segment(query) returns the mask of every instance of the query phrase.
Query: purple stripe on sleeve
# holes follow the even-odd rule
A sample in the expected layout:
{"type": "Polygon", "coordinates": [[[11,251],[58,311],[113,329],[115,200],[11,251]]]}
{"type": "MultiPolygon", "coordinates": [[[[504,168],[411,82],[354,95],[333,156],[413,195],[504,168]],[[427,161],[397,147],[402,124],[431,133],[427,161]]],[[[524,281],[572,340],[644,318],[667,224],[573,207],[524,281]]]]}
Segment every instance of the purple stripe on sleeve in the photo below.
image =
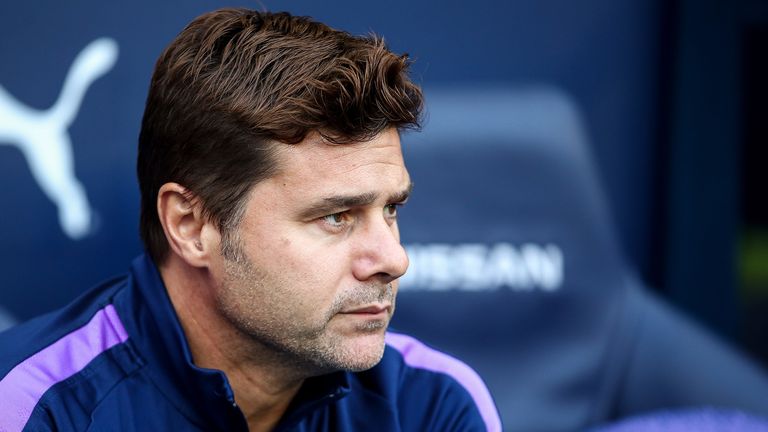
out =
{"type": "Polygon", "coordinates": [[[412,367],[446,374],[453,378],[467,390],[473,399],[482,417],[489,432],[498,432],[502,430],[500,418],[492,398],[485,384],[477,373],[464,363],[443,353],[430,348],[414,338],[405,335],[386,332],[386,343],[400,352],[403,356],[406,364],[412,367]]]}
{"type": "Polygon", "coordinates": [[[0,428],[4,431],[21,431],[28,421],[33,410],[43,395],[49,388],[79,372],[98,355],[112,347],[127,340],[128,336],[113,305],[109,305],[99,310],[87,324],[68,334],[17,365],[0,381],[0,393],[4,402],[0,408],[0,428]]]}

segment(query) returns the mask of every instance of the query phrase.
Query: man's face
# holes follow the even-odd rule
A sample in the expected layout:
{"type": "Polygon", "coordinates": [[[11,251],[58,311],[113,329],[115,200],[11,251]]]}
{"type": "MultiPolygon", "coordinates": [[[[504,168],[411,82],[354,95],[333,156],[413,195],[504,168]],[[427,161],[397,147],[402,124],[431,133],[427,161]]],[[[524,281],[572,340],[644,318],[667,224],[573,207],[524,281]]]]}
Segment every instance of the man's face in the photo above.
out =
{"type": "Polygon", "coordinates": [[[384,347],[384,333],[394,310],[397,280],[407,269],[408,259],[400,243],[396,218],[397,206],[407,198],[411,185],[403,160],[397,130],[389,129],[368,142],[339,145],[327,144],[315,135],[296,145],[279,145],[278,174],[252,187],[241,224],[233,235],[234,251],[223,258],[218,302],[221,312],[237,329],[286,360],[318,373],[341,369],[362,370],[372,367],[380,360],[384,347]]]}

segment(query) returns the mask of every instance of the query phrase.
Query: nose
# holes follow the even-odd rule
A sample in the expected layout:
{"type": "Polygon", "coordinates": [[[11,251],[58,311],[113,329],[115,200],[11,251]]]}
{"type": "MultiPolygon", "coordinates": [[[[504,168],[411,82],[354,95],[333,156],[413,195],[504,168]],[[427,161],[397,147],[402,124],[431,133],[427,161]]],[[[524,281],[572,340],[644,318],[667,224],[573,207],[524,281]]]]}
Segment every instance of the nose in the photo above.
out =
{"type": "Polygon", "coordinates": [[[382,219],[366,225],[356,240],[356,250],[354,256],[353,269],[354,277],[361,281],[376,279],[384,283],[389,283],[403,275],[407,270],[409,262],[406,252],[400,243],[398,227],[396,223],[391,225],[382,219]]]}

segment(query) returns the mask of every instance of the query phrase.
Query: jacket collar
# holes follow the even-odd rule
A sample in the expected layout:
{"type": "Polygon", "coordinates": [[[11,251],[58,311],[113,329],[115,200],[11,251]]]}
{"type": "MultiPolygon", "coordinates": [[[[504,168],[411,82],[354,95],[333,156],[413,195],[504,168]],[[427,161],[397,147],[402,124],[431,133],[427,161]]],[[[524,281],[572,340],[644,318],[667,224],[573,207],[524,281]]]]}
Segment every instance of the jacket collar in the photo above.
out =
{"type": "MultiPolygon", "coordinates": [[[[183,331],[158,270],[151,258],[145,254],[133,260],[129,277],[129,300],[124,306],[127,310],[121,311],[131,317],[124,324],[139,355],[147,363],[146,372],[159,389],[185,416],[205,429],[215,428],[228,431],[247,430],[245,418],[234,402],[234,394],[225,374],[220,370],[200,368],[193,364],[191,352],[183,331]]],[[[306,380],[283,417],[278,428],[290,427],[312,412],[347,395],[350,389],[348,372],[339,372],[306,380]]]]}

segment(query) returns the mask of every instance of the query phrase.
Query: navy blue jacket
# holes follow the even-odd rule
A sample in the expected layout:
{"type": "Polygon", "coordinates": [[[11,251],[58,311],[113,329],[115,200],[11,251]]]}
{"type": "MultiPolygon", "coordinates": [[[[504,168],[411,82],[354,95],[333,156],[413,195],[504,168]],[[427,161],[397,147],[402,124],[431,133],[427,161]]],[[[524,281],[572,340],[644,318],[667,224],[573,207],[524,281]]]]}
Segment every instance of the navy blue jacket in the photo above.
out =
{"type": "MultiPolygon", "coordinates": [[[[10,329],[0,336],[0,432],[21,431],[248,431],[245,418],[235,403],[233,393],[223,371],[198,368],[192,363],[190,351],[157,269],[147,256],[135,260],[128,275],[108,282],[88,292],[66,307],[10,329]]],[[[360,373],[340,372],[306,380],[275,429],[279,431],[497,431],[501,429],[497,411],[483,382],[470,368],[457,360],[429,348],[409,336],[389,332],[383,360],[372,369],[360,373]]]]}

